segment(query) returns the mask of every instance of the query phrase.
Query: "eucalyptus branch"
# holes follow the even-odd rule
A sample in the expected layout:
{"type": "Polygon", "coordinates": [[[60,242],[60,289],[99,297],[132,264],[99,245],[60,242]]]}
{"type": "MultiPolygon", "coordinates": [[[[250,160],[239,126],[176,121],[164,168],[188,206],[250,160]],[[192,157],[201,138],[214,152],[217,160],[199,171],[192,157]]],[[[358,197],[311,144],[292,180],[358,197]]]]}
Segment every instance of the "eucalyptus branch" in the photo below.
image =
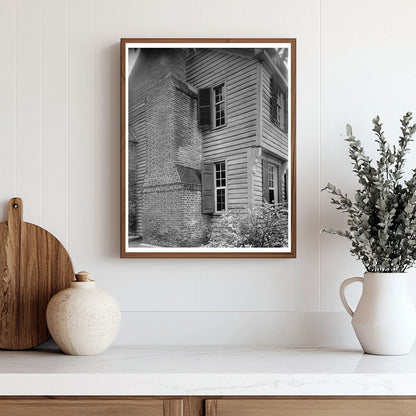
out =
{"type": "Polygon", "coordinates": [[[373,119],[373,129],[378,147],[379,158],[374,166],[372,161],[365,153],[361,142],[353,135],[351,126],[347,125],[347,140],[354,173],[358,178],[360,188],[355,192],[354,199],[350,198],[334,185],[329,183],[321,190],[326,190],[332,196],[330,202],[339,210],[347,214],[349,230],[345,231],[328,228],[323,228],[323,232],[339,235],[348,238],[352,243],[351,253],[362,261],[367,271],[384,272],[405,271],[416,263],[416,169],[412,169],[411,179],[403,180],[406,157],[412,137],[416,131],[416,124],[411,125],[412,115],[409,111],[401,120],[401,135],[398,140],[398,144],[391,147],[385,137],[381,122],[378,116],[373,119]]]}

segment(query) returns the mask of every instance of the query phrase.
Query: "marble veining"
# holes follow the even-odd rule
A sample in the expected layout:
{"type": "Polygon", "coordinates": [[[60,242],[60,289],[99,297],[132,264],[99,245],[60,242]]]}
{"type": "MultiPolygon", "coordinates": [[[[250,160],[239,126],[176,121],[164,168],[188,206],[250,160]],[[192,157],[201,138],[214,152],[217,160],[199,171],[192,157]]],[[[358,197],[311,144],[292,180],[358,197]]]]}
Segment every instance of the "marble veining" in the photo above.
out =
{"type": "Polygon", "coordinates": [[[416,350],[405,356],[388,357],[363,354],[360,350],[337,348],[302,348],[215,346],[167,346],[113,347],[101,355],[85,357],[67,356],[52,348],[41,348],[30,351],[18,352],[0,351],[0,395],[222,395],[416,395],[416,350]]]}

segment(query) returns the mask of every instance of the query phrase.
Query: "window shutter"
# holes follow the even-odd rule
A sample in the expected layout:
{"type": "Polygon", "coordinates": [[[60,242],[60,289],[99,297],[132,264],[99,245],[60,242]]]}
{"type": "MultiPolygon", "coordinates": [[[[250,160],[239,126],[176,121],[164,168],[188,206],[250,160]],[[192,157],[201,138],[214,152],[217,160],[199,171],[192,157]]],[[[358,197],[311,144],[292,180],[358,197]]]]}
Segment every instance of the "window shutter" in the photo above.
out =
{"type": "Polygon", "coordinates": [[[271,119],[273,123],[277,123],[277,95],[278,85],[276,80],[273,76],[271,79],[271,119]]]}
{"type": "Polygon", "coordinates": [[[262,195],[263,201],[269,202],[269,198],[268,179],[268,163],[266,159],[262,159],[262,195]]]}
{"type": "Polygon", "coordinates": [[[283,201],[283,191],[282,187],[283,183],[281,175],[281,167],[279,166],[277,166],[277,202],[280,203],[283,201]]]}
{"type": "Polygon", "coordinates": [[[198,115],[199,127],[204,128],[210,128],[212,124],[211,115],[211,88],[203,88],[198,90],[198,115]]]}
{"type": "Polygon", "coordinates": [[[284,108],[284,126],[285,132],[288,132],[288,110],[289,112],[288,105],[288,91],[286,91],[284,95],[284,108]]]}
{"type": "Polygon", "coordinates": [[[212,163],[203,163],[202,166],[202,213],[206,214],[210,214],[214,213],[215,209],[214,204],[215,204],[214,191],[214,172],[212,163]]]}
{"type": "Polygon", "coordinates": [[[283,200],[284,202],[288,202],[288,173],[286,172],[283,177],[283,200]]]}

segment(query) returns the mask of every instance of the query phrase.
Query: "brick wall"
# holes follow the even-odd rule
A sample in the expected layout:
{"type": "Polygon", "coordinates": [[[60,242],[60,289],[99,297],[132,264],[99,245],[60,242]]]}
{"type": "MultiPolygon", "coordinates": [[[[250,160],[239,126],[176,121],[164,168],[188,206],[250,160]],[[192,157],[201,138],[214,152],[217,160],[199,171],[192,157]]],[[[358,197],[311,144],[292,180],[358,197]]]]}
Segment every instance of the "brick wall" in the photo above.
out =
{"type": "MultiPolygon", "coordinates": [[[[197,96],[184,81],[171,73],[153,84],[146,97],[146,172],[143,188],[143,243],[161,246],[184,247],[193,247],[205,244],[210,217],[201,214],[201,186],[200,171],[202,159],[202,136],[197,124],[197,96]]],[[[182,72],[176,67],[175,73],[182,72]]],[[[175,60],[176,66],[180,60],[175,60]]]]}
{"type": "Polygon", "coordinates": [[[202,215],[200,210],[201,192],[200,186],[177,183],[170,185],[166,184],[158,187],[154,187],[144,188],[145,212],[143,239],[145,243],[159,246],[172,247],[193,247],[205,244],[207,240],[208,217],[202,215]]]}
{"type": "Polygon", "coordinates": [[[201,133],[197,125],[197,115],[198,111],[197,102],[197,95],[189,90],[185,84],[174,78],[175,93],[174,91],[173,104],[175,122],[174,126],[175,146],[176,150],[175,155],[175,163],[181,165],[200,170],[202,158],[202,138],[201,133]]]}
{"type": "Polygon", "coordinates": [[[174,135],[175,131],[174,126],[175,122],[174,115],[174,94],[175,90],[172,76],[168,76],[152,86],[154,87],[149,92],[146,99],[146,115],[145,119],[146,125],[146,172],[144,180],[144,187],[158,186],[164,184],[179,183],[179,176],[175,167],[175,139],[174,135]]]}
{"type": "Polygon", "coordinates": [[[129,77],[129,84],[130,90],[134,91],[138,88],[140,89],[139,93],[151,87],[152,83],[170,74],[180,79],[185,79],[185,67],[183,63],[186,51],[180,49],[168,48],[170,49],[150,48],[144,48],[141,51],[129,77]]]}
{"type": "MultiPolygon", "coordinates": [[[[185,77],[185,72],[183,61],[184,51],[173,49],[142,49],[139,55],[132,71],[129,77],[129,89],[128,93],[129,103],[128,107],[129,115],[129,139],[128,148],[129,152],[128,193],[128,232],[130,237],[141,237],[143,232],[142,228],[143,218],[143,182],[146,171],[145,165],[146,151],[145,112],[144,108],[147,95],[154,85],[158,83],[170,74],[180,78],[185,77]]],[[[165,116],[161,113],[161,117],[165,116]]]]}
{"type": "Polygon", "coordinates": [[[128,175],[128,189],[129,193],[128,206],[128,224],[129,236],[136,236],[139,228],[138,224],[139,220],[137,214],[141,198],[142,189],[139,189],[138,182],[138,169],[139,161],[137,157],[134,156],[137,154],[138,143],[130,139],[128,146],[129,151],[128,168],[129,168],[128,175]]]}

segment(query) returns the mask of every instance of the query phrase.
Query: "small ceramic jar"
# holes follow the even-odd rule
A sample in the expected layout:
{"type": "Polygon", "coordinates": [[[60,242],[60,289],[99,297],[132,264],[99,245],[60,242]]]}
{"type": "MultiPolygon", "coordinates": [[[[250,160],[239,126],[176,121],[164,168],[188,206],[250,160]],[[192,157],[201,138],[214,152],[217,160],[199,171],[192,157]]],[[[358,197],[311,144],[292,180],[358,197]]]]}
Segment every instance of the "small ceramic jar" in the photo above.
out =
{"type": "Polygon", "coordinates": [[[76,276],[76,281],[72,282],[70,287],[54,295],[47,306],[46,318],[48,327],[52,337],[62,351],[71,355],[94,355],[99,354],[106,350],[114,340],[118,332],[121,318],[120,308],[116,300],[104,291],[97,288],[95,281],[91,280],[88,272],[79,272],[76,276]]]}

